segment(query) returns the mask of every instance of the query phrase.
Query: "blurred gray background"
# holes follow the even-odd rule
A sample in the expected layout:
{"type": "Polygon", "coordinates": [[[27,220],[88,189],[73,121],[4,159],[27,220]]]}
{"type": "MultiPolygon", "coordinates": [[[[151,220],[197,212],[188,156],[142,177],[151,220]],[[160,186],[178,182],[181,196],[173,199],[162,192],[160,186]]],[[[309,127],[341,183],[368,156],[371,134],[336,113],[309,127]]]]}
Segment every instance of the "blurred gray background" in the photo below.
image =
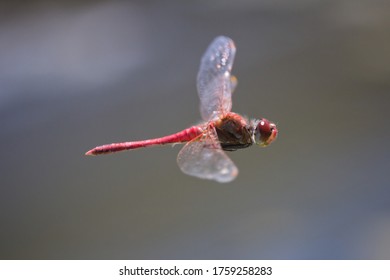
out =
{"type": "Polygon", "coordinates": [[[304,0],[242,1],[176,1],[11,1],[0,3],[0,142],[2,147],[0,165],[0,258],[5,259],[375,259],[390,258],[390,133],[389,129],[390,73],[390,5],[388,1],[341,0],[337,1],[304,0]],[[184,129],[200,120],[195,82],[201,56],[212,39],[220,34],[235,40],[237,51],[233,72],[240,82],[233,97],[233,111],[252,117],[265,117],[277,123],[280,132],[277,141],[266,149],[254,147],[229,154],[241,171],[231,184],[220,184],[187,176],[181,173],[175,161],[181,145],[144,149],[102,157],[87,157],[83,154],[95,145],[162,136],[184,129]]]}

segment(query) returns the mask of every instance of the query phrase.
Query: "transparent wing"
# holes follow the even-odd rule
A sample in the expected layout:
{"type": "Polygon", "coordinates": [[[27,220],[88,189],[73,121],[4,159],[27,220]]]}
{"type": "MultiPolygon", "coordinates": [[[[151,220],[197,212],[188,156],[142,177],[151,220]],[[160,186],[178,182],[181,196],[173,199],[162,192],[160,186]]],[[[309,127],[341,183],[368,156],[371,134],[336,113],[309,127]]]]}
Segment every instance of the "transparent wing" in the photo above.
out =
{"type": "Polygon", "coordinates": [[[186,144],[179,153],[177,159],[178,164],[181,170],[186,174],[200,178],[214,180],[223,183],[232,181],[238,175],[238,170],[233,162],[222,149],[217,139],[217,136],[215,130],[211,130],[200,140],[196,139],[186,144]]]}
{"type": "Polygon", "coordinates": [[[232,75],[230,78],[230,85],[231,89],[231,93],[232,95],[237,86],[238,82],[237,78],[236,77],[232,75]]]}
{"type": "Polygon", "coordinates": [[[231,71],[236,50],[234,43],[229,37],[219,36],[210,45],[201,59],[201,63],[197,79],[197,87],[200,100],[200,109],[202,118],[207,121],[212,119],[219,115],[230,111],[232,106],[231,96],[232,91],[237,83],[232,81],[231,76],[231,71]]]}

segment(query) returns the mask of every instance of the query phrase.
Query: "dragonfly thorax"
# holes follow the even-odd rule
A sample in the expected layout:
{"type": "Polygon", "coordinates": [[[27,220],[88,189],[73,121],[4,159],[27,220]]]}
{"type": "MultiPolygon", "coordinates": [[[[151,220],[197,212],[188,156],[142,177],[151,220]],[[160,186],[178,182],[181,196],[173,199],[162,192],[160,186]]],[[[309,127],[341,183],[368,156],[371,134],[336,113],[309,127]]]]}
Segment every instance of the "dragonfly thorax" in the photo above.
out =
{"type": "Polygon", "coordinates": [[[239,115],[234,113],[228,113],[222,118],[214,122],[214,127],[216,131],[220,144],[223,150],[230,151],[234,151],[238,149],[247,148],[253,144],[253,133],[251,128],[247,123],[246,119],[239,115]]]}

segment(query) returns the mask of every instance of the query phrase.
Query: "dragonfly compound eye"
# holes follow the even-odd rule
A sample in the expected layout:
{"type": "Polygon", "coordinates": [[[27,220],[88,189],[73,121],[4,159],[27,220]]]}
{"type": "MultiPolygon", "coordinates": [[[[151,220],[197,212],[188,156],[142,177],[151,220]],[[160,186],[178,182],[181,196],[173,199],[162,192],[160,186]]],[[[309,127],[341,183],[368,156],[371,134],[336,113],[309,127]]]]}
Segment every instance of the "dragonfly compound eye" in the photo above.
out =
{"type": "Polygon", "coordinates": [[[255,137],[256,143],[257,144],[264,147],[268,145],[273,142],[276,138],[278,133],[278,131],[275,124],[270,122],[266,119],[262,118],[263,119],[260,119],[256,127],[255,133],[255,137]]]}

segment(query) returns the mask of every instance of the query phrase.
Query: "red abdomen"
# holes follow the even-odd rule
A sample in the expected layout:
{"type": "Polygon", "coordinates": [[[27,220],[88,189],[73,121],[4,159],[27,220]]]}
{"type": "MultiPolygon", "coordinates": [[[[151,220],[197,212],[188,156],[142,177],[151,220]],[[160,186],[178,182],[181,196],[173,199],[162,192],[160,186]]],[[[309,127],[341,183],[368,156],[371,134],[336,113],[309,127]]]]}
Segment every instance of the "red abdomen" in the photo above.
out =
{"type": "Polygon", "coordinates": [[[135,149],[144,147],[148,147],[157,145],[161,145],[177,143],[182,143],[190,141],[197,137],[203,133],[203,128],[199,126],[193,126],[189,128],[177,133],[163,137],[159,138],[138,141],[108,144],[96,147],[97,148],[92,149],[85,154],[88,155],[97,155],[117,152],[131,149],[135,149]]]}

